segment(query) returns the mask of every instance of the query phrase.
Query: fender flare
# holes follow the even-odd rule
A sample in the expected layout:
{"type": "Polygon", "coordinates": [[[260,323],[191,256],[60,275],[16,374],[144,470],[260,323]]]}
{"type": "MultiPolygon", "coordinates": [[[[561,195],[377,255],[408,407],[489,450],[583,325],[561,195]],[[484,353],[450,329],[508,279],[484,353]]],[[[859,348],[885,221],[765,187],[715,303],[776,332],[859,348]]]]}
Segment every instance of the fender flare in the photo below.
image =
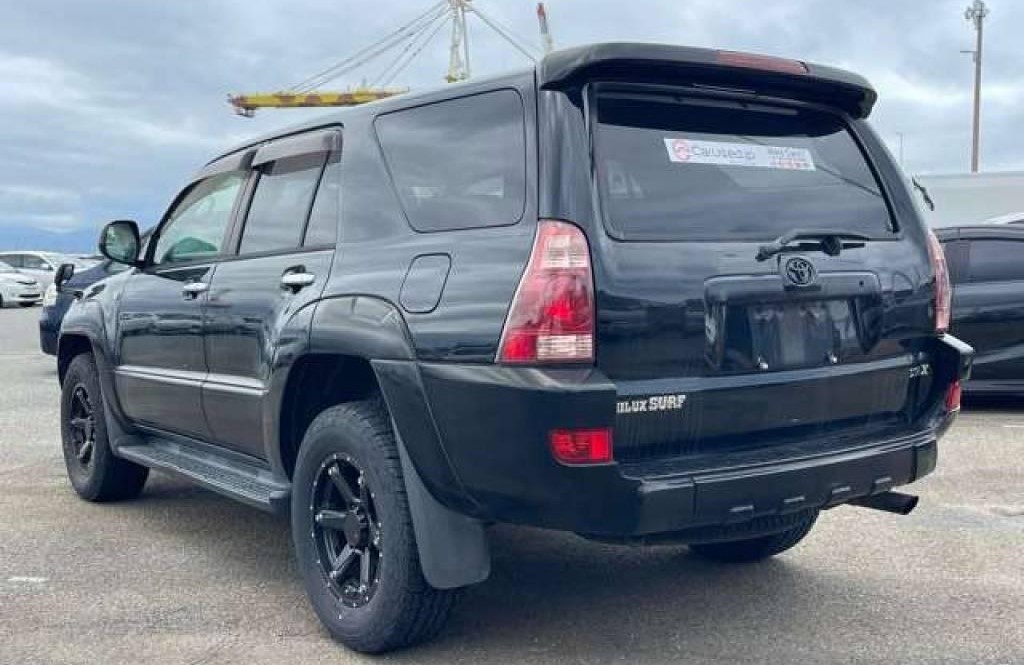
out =
{"type": "Polygon", "coordinates": [[[394,304],[377,297],[358,295],[325,299],[317,304],[311,327],[309,349],[310,353],[330,353],[364,358],[370,361],[392,418],[422,571],[429,585],[441,589],[457,588],[481,582],[489,576],[491,563],[484,523],[470,516],[475,505],[464,492],[449,463],[429,412],[415,363],[415,350],[402,313],[394,304]]]}

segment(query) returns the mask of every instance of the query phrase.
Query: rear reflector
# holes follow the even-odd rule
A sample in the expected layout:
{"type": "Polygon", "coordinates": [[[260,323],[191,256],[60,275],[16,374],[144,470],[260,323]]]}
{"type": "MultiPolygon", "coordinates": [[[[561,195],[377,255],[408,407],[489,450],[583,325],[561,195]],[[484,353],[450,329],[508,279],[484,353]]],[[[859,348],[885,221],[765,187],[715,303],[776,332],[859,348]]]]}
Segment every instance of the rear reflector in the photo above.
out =
{"type": "Polygon", "coordinates": [[[612,439],[611,430],[607,428],[600,429],[568,430],[555,430],[550,433],[550,447],[555,458],[565,464],[575,465],[608,463],[612,461],[612,439]]]}
{"type": "Polygon", "coordinates": [[[590,254],[586,238],[579,228],[566,222],[543,220],[539,224],[530,259],[512,302],[499,346],[498,361],[510,364],[528,364],[593,362],[595,313],[590,254]]]}
{"type": "Polygon", "coordinates": [[[935,279],[934,286],[935,310],[935,331],[942,334],[948,330],[950,322],[952,294],[948,269],[944,252],[941,243],[933,232],[928,230],[928,249],[935,279]]]}
{"type": "Polygon", "coordinates": [[[961,405],[962,389],[961,381],[956,380],[948,388],[945,401],[945,407],[947,412],[953,412],[959,410],[961,405]]]}
{"type": "Polygon", "coordinates": [[[717,60],[719,64],[745,68],[786,73],[804,75],[808,73],[808,69],[804,63],[796,60],[731,51],[717,51],[717,60]]]}

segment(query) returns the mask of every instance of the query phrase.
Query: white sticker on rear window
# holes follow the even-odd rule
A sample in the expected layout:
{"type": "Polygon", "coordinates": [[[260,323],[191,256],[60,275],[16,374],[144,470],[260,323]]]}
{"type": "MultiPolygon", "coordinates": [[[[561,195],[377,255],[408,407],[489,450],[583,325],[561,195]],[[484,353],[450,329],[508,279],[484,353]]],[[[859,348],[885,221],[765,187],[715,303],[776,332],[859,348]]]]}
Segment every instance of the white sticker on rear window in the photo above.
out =
{"type": "Polygon", "coordinates": [[[680,163],[757,167],[790,170],[813,171],[815,167],[811,152],[805,148],[729,142],[698,140],[679,138],[665,138],[664,142],[671,162],[680,163]]]}

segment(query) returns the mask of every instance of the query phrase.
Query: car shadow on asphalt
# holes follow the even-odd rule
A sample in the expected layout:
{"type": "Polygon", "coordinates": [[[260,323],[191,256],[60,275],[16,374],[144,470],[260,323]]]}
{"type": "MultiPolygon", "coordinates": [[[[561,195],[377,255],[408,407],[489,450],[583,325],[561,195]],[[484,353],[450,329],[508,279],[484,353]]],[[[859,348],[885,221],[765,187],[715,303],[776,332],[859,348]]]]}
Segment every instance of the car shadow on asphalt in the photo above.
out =
{"type": "MultiPolygon", "coordinates": [[[[771,561],[748,565],[715,564],[692,555],[682,546],[636,548],[595,543],[570,534],[513,526],[499,526],[489,529],[493,566],[488,581],[464,590],[448,624],[434,642],[386,657],[393,662],[478,662],[535,656],[545,660],[552,655],[571,653],[576,662],[613,662],[629,654],[628,662],[658,661],[671,654],[681,657],[703,653],[747,659],[752,640],[768,651],[776,640],[802,639],[799,635],[846,619],[835,599],[851,595],[850,579],[821,568],[821,552],[801,563],[801,547],[771,561]]],[[[170,539],[214,569],[205,572],[222,582],[259,580],[264,594],[261,605],[282,608],[285,634],[322,638],[325,647],[336,648],[308,608],[293,561],[288,524],[173,478],[156,475],[139,501],[121,504],[124,519],[136,521],[139,528],[170,539]]],[[[888,612],[912,611],[912,607],[893,607],[893,598],[887,596],[888,612]]]]}

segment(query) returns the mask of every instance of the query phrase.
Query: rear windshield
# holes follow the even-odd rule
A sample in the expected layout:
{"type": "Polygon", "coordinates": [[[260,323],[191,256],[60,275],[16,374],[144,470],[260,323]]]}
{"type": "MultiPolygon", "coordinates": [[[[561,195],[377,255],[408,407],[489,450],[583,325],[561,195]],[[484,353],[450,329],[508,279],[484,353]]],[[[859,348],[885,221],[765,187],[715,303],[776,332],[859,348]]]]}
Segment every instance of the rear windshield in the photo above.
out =
{"type": "Polygon", "coordinates": [[[840,118],[824,112],[716,100],[634,92],[601,92],[597,99],[596,156],[605,220],[614,236],[627,240],[698,240],[727,239],[760,241],[773,239],[792,229],[840,229],[877,237],[891,234],[893,226],[881,190],[858,145],[840,118]]]}

